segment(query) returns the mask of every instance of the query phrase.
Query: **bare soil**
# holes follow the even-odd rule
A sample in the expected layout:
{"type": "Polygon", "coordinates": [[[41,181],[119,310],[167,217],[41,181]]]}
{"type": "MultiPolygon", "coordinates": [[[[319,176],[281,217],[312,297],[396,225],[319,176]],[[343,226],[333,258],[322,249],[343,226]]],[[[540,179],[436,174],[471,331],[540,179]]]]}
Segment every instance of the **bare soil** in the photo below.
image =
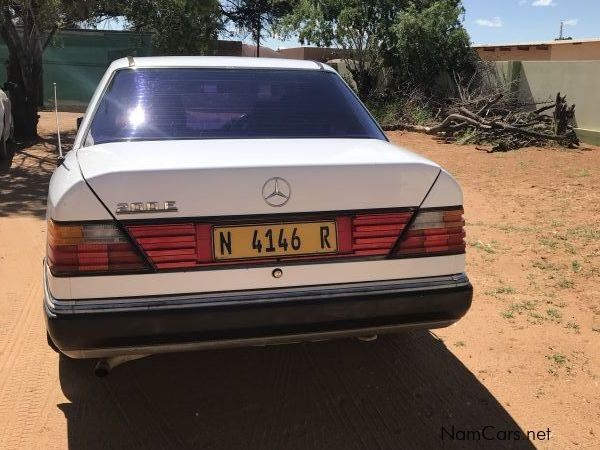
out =
{"type": "MultiPolygon", "coordinates": [[[[531,148],[504,154],[487,154],[469,146],[444,145],[423,134],[390,133],[391,140],[437,161],[457,177],[464,189],[468,239],[468,273],[475,287],[474,305],[462,322],[443,330],[384,337],[369,344],[353,340],[155,356],[119,367],[106,380],[93,377],[92,362],[63,359],[47,347],[43,320],[41,270],[45,236],[44,208],[47,184],[56,163],[52,114],[42,113],[40,129],[43,139],[31,145],[20,144],[11,163],[0,166],[0,449],[184,448],[361,449],[436,448],[598,448],[600,441],[600,162],[600,149],[592,147],[573,150],[531,148]],[[550,441],[472,441],[442,439],[442,427],[456,432],[480,430],[487,425],[496,437],[498,431],[551,431],[550,441]]],[[[62,114],[66,142],[72,139],[76,114],[62,114]]]]}

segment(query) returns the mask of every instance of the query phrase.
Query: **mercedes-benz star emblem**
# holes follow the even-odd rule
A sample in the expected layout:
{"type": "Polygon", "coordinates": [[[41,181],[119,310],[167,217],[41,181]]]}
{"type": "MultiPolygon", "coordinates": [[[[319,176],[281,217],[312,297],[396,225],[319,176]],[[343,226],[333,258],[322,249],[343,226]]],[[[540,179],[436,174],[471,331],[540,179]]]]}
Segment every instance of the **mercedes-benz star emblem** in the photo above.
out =
{"type": "Polygon", "coordinates": [[[291,194],[291,189],[289,183],[285,179],[278,177],[274,177],[267,180],[263,186],[262,193],[263,198],[268,205],[275,207],[280,207],[284,205],[289,201],[291,194]]]}

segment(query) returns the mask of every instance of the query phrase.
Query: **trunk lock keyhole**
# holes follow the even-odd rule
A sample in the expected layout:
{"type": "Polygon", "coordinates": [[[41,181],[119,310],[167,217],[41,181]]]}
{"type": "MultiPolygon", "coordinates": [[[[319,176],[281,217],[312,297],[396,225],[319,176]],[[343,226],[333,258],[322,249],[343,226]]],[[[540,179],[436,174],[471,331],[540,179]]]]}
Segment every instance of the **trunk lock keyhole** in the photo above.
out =
{"type": "Polygon", "coordinates": [[[278,268],[277,268],[272,271],[272,276],[277,279],[282,277],[283,273],[282,269],[278,268]]]}

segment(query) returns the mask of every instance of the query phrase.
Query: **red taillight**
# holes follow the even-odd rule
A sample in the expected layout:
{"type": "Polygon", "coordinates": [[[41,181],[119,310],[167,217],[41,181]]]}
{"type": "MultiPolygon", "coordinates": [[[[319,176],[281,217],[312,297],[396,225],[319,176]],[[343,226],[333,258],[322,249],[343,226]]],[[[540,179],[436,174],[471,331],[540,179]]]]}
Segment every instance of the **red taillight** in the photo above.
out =
{"type": "Polygon", "coordinates": [[[173,269],[191,267],[212,262],[211,224],[181,223],[179,224],[153,225],[134,225],[127,227],[128,231],[137,242],[158,269],[173,269]]]}
{"type": "Polygon", "coordinates": [[[48,225],[47,244],[47,259],[51,272],[56,275],[62,275],[79,274],[95,272],[140,272],[148,270],[148,265],[130,242],[125,234],[112,223],[68,224],[63,224],[49,220],[48,225]]]}
{"type": "Polygon", "coordinates": [[[171,225],[132,226],[128,227],[128,231],[144,251],[146,255],[150,258],[157,268],[175,268],[192,266],[196,264],[197,251],[196,248],[196,232],[194,223],[183,223],[171,225]]]}
{"type": "Polygon", "coordinates": [[[408,212],[372,214],[357,214],[351,218],[351,238],[350,253],[357,256],[387,256],[413,215],[413,211],[406,211],[408,212]]]}
{"type": "Polygon", "coordinates": [[[429,256],[436,254],[465,253],[465,237],[463,212],[463,208],[451,208],[453,209],[421,210],[403,237],[393,256],[419,256],[417,255],[429,256]]]}

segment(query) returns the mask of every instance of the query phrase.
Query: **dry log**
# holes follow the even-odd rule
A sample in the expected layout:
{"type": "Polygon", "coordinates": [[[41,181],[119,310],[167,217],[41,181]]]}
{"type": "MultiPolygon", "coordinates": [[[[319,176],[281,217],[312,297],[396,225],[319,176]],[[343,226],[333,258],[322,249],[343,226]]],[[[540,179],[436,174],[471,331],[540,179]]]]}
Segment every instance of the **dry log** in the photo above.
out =
{"type": "Polygon", "coordinates": [[[551,135],[513,126],[502,122],[492,122],[492,128],[498,128],[515,133],[533,137],[538,138],[544,140],[550,140],[560,142],[566,140],[570,138],[565,134],[559,135],[551,135]]]}
{"type": "Polygon", "coordinates": [[[498,95],[491,100],[488,101],[484,107],[479,110],[476,114],[479,116],[496,104],[504,97],[504,94],[500,93],[498,95]]]}
{"type": "Polygon", "coordinates": [[[468,117],[476,122],[480,124],[491,125],[491,123],[490,123],[483,118],[478,114],[472,112],[465,107],[460,107],[459,110],[464,116],[468,117]]]}
{"type": "Polygon", "coordinates": [[[381,127],[386,131],[402,130],[420,132],[428,134],[437,134],[447,130],[452,126],[454,121],[459,125],[468,124],[480,128],[489,129],[493,128],[489,125],[485,125],[475,120],[465,116],[457,114],[451,114],[445,118],[443,122],[435,126],[428,126],[409,124],[399,124],[392,126],[387,126],[381,127]]]}
{"type": "Polygon", "coordinates": [[[402,123],[385,127],[384,130],[405,130],[425,133],[436,136],[445,142],[454,142],[462,140],[459,133],[469,131],[465,141],[477,144],[492,144],[491,151],[506,151],[527,146],[539,146],[549,142],[555,142],[573,148],[580,144],[573,129],[572,123],[575,116],[575,105],[568,105],[565,97],[558,93],[553,104],[544,106],[534,111],[529,109],[532,105],[521,105],[499,92],[492,95],[467,98],[463,96],[442,111],[438,110],[435,119],[445,117],[440,123],[430,126],[402,123]],[[542,113],[554,109],[552,115],[542,113]]]}
{"type": "Polygon", "coordinates": [[[535,116],[536,115],[539,115],[544,112],[549,110],[555,108],[556,104],[557,103],[552,103],[552,104],[542,107],[534,111],[535,116]]]}

